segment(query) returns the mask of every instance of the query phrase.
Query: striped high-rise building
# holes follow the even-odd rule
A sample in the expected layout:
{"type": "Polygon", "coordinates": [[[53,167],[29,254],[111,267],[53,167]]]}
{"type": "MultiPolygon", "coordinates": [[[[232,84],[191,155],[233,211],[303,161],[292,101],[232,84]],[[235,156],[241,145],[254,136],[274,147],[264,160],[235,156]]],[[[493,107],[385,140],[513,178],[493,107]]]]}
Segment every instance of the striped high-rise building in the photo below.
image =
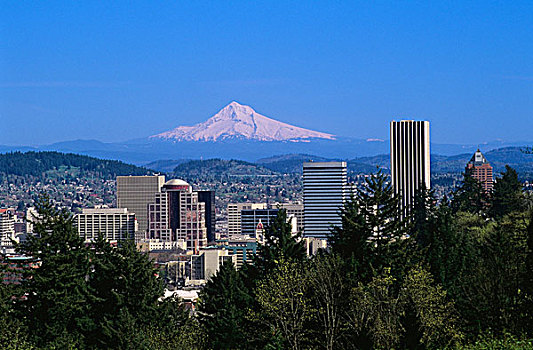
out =
{"type": "Polygon", "coordinates": [[[341,220],[339,213],[340,208],[343,207],[348,196],[347,175],[347,166],[346,162],[307,162],[303,164],[304,204],[304,236],[309,237],[326,238],[332,226],[341,226],[341,220]]]}
{"type": "Polygon", "coordinates": [[[148,204],[153,202],[154,198],[154,193],[160,192],[165,182],[165,175],[156,175],[152,176],[117,176],[117,208],[126,208],[131,212],[135,213],[138,223],[138,232],[143,238],[148,226],[148,204]]]}
{"type": "Polygon", "coordinates": [[[391,121],[390,126],[391,172],[392,185],[396,194],[401,196],[401,204],[405,215],[413,203],[415,193],[417,189],[421,188],[422,184],[428,189],[430,188],[430,133],[428,121],[421,121],[404,120],[400,121],[391,121]]]}

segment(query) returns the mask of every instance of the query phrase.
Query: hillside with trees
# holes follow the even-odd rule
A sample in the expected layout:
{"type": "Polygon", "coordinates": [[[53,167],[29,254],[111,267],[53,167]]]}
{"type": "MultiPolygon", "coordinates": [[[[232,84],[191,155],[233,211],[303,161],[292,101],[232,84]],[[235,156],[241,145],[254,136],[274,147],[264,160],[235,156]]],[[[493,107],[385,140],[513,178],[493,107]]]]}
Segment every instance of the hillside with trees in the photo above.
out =
{"type": "Polygon", "coordinates": [[[113,160],[105,160],[81,155],[52,152],[16,152],[12,153],[0,154],[0,207],[18,207],[21,211],[27,206],[33,205],[39,194],[46,193],[56,205],[68,208],[75,213],[82,207],[93,207],[97,205],[113,205],[115,200],[115,178],[119,175],[144,175],[153,174],[151,170],[113,160]]]}
{"type": "Polygon", "coordinates": [[[103,179],[107,179],[114,178],[119,175],[147,175],[153,173],[150,170],[121,162],[116,160],[108,160],[70,153],[50,152],[32,152],[16,152],[0,154],[0,175],[38,176],[50,171],[63,171],[76,168],[82,171],[91,172],[103,179]]]}

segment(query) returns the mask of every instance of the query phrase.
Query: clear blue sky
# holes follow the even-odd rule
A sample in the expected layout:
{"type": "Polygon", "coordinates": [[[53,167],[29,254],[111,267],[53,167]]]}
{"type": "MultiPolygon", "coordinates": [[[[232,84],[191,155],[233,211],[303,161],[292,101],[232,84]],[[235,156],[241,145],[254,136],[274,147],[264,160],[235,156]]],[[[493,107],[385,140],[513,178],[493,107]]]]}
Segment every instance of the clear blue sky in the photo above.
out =
{"type": "Polygon", "coordinates": [[[442,143],[477,143],[496,139],[533,141],[533,1],[291,1],[179,1],[175,2],[133,1],[0,1],[0,144],[40,144],[81,138],[117,141],[148,136],[181,125],[189,125],[205,120],[232,100],[251,105],[260,113],[288,123],[341,135],[363,138],[388,138],[388,122],[393,119],[425,119],[431,121],[433,142],[442,143]]]}

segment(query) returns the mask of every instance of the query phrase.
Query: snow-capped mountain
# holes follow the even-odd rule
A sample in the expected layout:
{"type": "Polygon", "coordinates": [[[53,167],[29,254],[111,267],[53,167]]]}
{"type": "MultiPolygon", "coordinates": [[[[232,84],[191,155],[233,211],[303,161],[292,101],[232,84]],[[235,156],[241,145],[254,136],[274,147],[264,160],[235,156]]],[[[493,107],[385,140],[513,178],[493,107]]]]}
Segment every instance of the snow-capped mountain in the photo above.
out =
{"type": "Polygon", "coordinates": [[[250,106],[242,105],[236,102],[232,102],[206,121],[192,126],[180,126],[172,130],[151,136],[150,139],[158,139],[172,141],[218,141],[236,139],[263,141],[303,141],[313,139],[319,139],[336,140],[334,135],[306,129],[294,126],[281,122],[272,119],[255,112],[250,106]]]}

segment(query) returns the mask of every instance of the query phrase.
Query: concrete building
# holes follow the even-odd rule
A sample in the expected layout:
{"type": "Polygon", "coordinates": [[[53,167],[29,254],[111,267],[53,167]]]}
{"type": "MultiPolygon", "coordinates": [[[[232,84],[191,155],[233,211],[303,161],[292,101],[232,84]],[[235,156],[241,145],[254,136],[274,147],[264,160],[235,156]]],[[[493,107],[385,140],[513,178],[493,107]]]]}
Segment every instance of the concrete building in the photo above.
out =
{"type": "Polygon", "coordinates": [[[172,260],[163,263],[167,273],[167,277],[174,285],[189,286],[198,286],[203,285],[214,275],[218,272],[223,263],[230,262],[235,265],[237,262],[237,256],[233,255],[224,247],[207,247],[199,250],[198,254],[184,254],[172,256],[172,260]]]}
{"type": "Polygon", "coordinates": [[[303,240],[306,250],[308,256],[312,256],[317,254],[319,250],[326,250],[328,246],[327,244],[327,240],[325,239],[318,238],[312,237],[304,237],[303,240]]]}
{"type": "Polygon", "coordinates": [[[228,216],[228,237],[231,237],[233,235],[242,235],[241,218],[241,210],[267,209],[267,203],[229,203],[227,208],[228,216]]]}
{"type": "Polygon", "coordinates": [[[481,183],[483,190],[487,193],[491,193],[493,189],[493,168],[479,149],[478,149],[467,164],[465,170],[465,174],[470,175],[481,183]]]}
{"type": "Polygon", "coordinates": [[[147,208],[149,203],[153,202],[154,198],[154,193],[160,192],[162,187],[165,182],[165,176],[161,175],[156,175],[152,176],[117,176],[117,208],[125,208],[136,214],[138,225],[139,236],[142,238],[148,227],[148,213],[147,208]]]}
{"type": "Polygon", "coordinates": [[[197,252],[201,248],[207,246],[207,232],[205,216],[205,203],[199,201],[198,197],[198,193],[193,191],[191,186],[183,180],[174,179],[165,183],[160,192],[154,193],[152,201],[148,206],[148,234],[146,238],[151,239],[156,239],[168,242],[178,242],[183,239],[187,244],[187,249],[197,252]]]}
{"type": "Polygon", "coordinates": [[[15,252],[14,249],[13,239],[16,241],[15,230],[15,212],[13,208],[8,208],[4,209],[0,209],[0,253],[7,254],[11,254],[15,252]]]}
{"type": "Polygon", "coordinates": [[[401,197],[401,204],[405,215],[412,205],[415,193],[423,185],[429,189],[430,187],[430,130],[428,121],[421,121],[403,120],[390,122],[391,178],[395,193],[401,197]]]}
{"type": "Polygon", "coordinates": [[[332,225],[337,226],[341,224],[341,219],[339,215],[339,210],[344,204],[348,197],[347,174],[347,166],[346,162],[307,162],[303,164],[304,230],[304,236],[309,237],[326,238],[332,225]]]}
{"type": "Polygon", "coordinates": [[[82,209],[82,213],[75,215],[74,223],[77,228],[80,237],[84,238],[86,242],[95,241],[101,234],[107,241],[117,241],[127,239],[133,239],[138,230],[135,213],[130,212],[124,208],[103,208],[101,209],[82,209]]]}

